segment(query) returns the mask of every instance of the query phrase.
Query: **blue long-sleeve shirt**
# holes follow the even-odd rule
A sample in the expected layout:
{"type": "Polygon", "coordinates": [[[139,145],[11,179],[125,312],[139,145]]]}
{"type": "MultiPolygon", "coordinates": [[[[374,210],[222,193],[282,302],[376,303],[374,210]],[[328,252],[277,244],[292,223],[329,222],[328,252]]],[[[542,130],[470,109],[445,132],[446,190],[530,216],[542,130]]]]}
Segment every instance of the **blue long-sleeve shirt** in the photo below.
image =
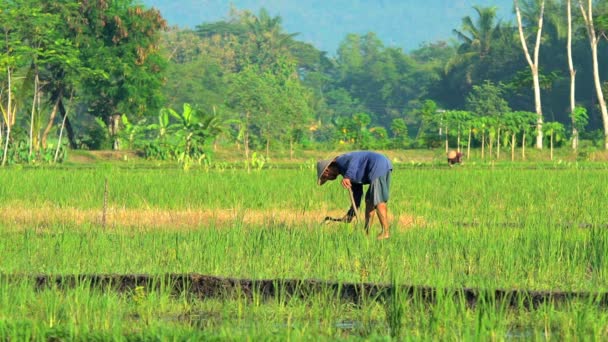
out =
{"type": "Polygon", "coordinates": [[[367,151],[355,151],[338,156],[335,160],[335,164],[337,165],[342,176],[351,180],[351,183],[369,184],[375,179],[386,174],[393,169],[393,167],[389,159],[383,155],[375,152],[367,151]]]}
{"type": "MultiPolygon", "coordinates": [[[[375,152],[367,151],[355,151],[338,156],[334,162],[338,166],[340,173],[343,177],[351,180],[354,201],[357,209],[360,205],[363,194],[363,184],[369,184],[378,177],[386,175],[393,167],[389,159],[383,155],[375,152]]],[[[355,216],[355,209],[351,206],[346,215],[351,219],[355,216]]]]}

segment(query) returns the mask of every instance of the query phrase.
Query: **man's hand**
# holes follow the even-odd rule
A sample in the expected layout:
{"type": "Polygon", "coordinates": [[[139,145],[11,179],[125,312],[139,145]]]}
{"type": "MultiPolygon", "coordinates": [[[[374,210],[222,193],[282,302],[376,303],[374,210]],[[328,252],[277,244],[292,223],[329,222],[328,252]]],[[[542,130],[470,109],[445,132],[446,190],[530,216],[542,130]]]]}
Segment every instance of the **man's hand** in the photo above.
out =
{"type": "Polygon", "coordinates": [[[352,185],[350,179],[346,178],[343,178],[341,183],[344,188],[349,189],[350,189],[352,185]]]}

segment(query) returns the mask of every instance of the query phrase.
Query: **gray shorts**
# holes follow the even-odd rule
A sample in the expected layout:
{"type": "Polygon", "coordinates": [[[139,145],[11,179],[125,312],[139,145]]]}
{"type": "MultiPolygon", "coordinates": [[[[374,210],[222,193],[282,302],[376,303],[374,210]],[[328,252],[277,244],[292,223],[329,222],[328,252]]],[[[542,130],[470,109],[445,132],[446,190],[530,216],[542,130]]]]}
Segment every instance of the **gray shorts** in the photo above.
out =
{"type": "Polygon", "coordinates": [[[389,199],[389,195],[391,175],[392,171],[389,171],[383,176],[377,178],[372,181],[368,190],[366,194],[366,201],[372,201],[375,208],[379,203],[387,203],[389,199]]]}

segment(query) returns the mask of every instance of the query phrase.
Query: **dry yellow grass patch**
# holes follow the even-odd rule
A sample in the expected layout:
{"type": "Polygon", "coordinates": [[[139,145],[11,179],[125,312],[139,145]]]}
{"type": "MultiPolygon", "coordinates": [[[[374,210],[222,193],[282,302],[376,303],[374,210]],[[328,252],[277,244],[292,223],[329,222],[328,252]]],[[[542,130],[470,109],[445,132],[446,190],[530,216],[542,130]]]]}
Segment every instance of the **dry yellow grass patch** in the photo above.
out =
{"type": "MultiPolygon", "coordinates": [[[[325,216],[340,217],[344,212],[308,211],[304,212],[295,210],[283,209],[269,210],[233,209],[212,210],[206,209],[173,210],[163,209],[141,209],[109,208],[106,213],[105,218],[106,227],[110,228],[169,229],[187,230],[208,227],[228,227],[240,224],[245,225],[288,225],[302,224],[306,225],[322,223],[325,216]]],[[[57,225],[102,225],[104,213],[100,210],[70,208],[61,208],[48,205],[32,208],[18,204],[0,207],[0,223],[15,228],[42,228],[57,225]]],[[[397,228],[401,229],[424,224],[422,219],[406,215],[400,215],[396,220],[397,228]]],[[[389,215],[390,222],[395,226],[395,217],[389,215]]],[[[377,218],[373,224],[378,225],[377,218]]]]}

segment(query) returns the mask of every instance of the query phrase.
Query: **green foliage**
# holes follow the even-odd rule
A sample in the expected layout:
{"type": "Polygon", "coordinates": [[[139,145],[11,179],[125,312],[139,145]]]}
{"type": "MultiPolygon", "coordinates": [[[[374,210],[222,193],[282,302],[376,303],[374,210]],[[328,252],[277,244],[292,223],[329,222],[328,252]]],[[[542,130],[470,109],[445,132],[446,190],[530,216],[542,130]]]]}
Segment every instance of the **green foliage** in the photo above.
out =
{"type": "Polygon", "coordinates": [[[339,47],[337,60],[338,64],[338,78],[331,89],[338,92],[346,91],[349,98],[358,100],[354,103],[361,106],[357,111],[363,111],[371,115],[373,124],[388,127],[393,119],[399,117],[405,108],[409,107],[412,102],[419,101],[427,97],[433,84],[440,79],[440,70],[435,67],[427,67],[398,49],[384,47],[379,38],[373,32],[360,36],[349,33],[339,47]]]}
{"type": "Polygon", "coordinates": [[[550,138],[554,143],[558,143],[564,140],[565,136],[565,129],[564,125],[558,122],[545,122],[543,125],[543,131],[548,138],[550,138]]]}
{"type": "Polygon", "coordinates": [[[440,110],[437,105],[433,100],[425,100],[420,107],[414,111],[414,115],[419,123],[418,130],[414,142],[414,147],[435,147],[440,145],[440,138],[438,134],[440,127],[441,118],[442,118],[444,110],[440,110]]]}
{"type": "Polygon", "coordinates": [[[235,169],[182,171],[177,169],[67,168],[7,168],[0,178],[0,204],[8,215],[3,215],[0,268],[9,276],[0,280],[0,340],[270,340],[411,339],[434,340],[488,340],[519,336],[535,340],[547,339],[549,326],[551,337],[559,340],[606,339],[606,311],[599,295],[606,292],[608,232],[605,228],[606,167],[603,163],[549,164],[524,163],[519,167],[468,165],[454,172],[438,165],[414,166],[396,162],[390,207],[395,218],[391,240],[380,243],[357,228],[341,225],[319,227],[320,211],[344,210],[350,203],[340,184],[325,185],[322,191],[313,191],[315,170],[313,158],[300,168],[262,169],[253,173],[235,169]],[[240,279],[277,279],[273,298],[264,293],[230,292],[230,286],[217,296],[203,296],[180,280],[174,284],[166,274],[198,278],[198,274],[228,277],[224,284],[235,284],[240,279]],[[109,180],[108,205],[114,212],[111,230],[97,226],[104,195],[104,178],[109,180]],[[132,286],[116,292],[114,286],[102,286],[88,275],[107,275],[114,285],[121,274],[132,286]],[[82,279],[41,284],[44,275],[83,275],[82,279]],[[283,279],[314,279],[312,287],[282,287],[283,279]],[[151,275],[151,284],[132,283],[134,273],[151,275]],[[355,283],[356,302],[349,301],[345,286],[355,283]],[[415,224],[402,227],[399,218],[420,217],[415,224]],[[393,285],[392,289],[378,292],[368,284],[393,285]],[[446,190],[456,186],[467,190],[446,196],[446,190]],[[557,292],[576,292],[573,296],[550,296],[557,292]]]}
{"type": "Polygon", "coordinates": [[[251,157],[250,160],[249,160],[245,162],[250,164],[248,165],[255,170],[258,171],[262,170],[266,164],[268,160],[265,156],[256,152],[253,152],[251,157]]]}
{"type": "MultiPolygon", "coordinates": [[[[453,31],[458,42],[430,42],[409,53],[383,44],[383,38],[373,32],[344,36],[334,58],[284,30],[282,19],[263,8],[257,13],[233,8],[227,20],[202,24],[194,30],[175,28],[167,30],[165,21],[155,9],[146,9],[134,0],[111,2],[83,2],[15,0],[6,2],[0,15],[0,69],[0,107],[3,113],[1,126],[6,137],[8,96],[17,118],[14,126],[33,124],[31,144],[35,150],[45,137],[35,138],[55,131],[45,131],[47,116],[56,103],[58,116],[53,125],[64,119],[66,96],[74,94],[74,111],[66,120],[66,134],[73,146],[91,149],[110,148],[103,127],[92,121],[91,115],[107,122],[110,115],[121,114],[123,131],[117,133],[126,148],[145,150],[148,157],[198,163],[204,152],[199,146],[210,143],[199,134],[188,135],[194,129],[170,114],[174,131],[167,140],[168,121],[153,123],[145,118],[156,115],[163,107],[179,111],[182,103],[197,103],[197,112],[214,114],[219,122],[232,122],[225,134],[209,134],[224,143],[247,144],[247,150],[266,148],[267,155],[273,150],[312,148],[386,148],[435,147],[445,141],[439,130],[448,128],[450,144],[461,133],[474,126],[472,144],[480,144],[480,137],[497,137],[499,130],[520,136],[535,133],[514,114],[534,107],[530,73],[522,71],[526,64],[516,35],[493,7],[473,6],[474,16],[463,18],[461,26],[453,31]],[[460,112],[465,109],[475,115],[497,117],[487,120],[446,118],[453,122],[442,122],[440,108],[448,113],[460,112]],[[34,90],[35,79],[41,87],[34,90]]],[[[596,100],[586,87],[593,84],[591,60],[587,58],[588,42],[579,18],[574,20],[573,53],[577,64],[578,108],[572,119],[564,109],[568,107],[567,80],[562,71],[565,64],[563,7],[551,0],[546,7],[546,29],[543,33],[539,67],[545,112],[556,122],[573,122],[579,132],[598,128],[596,100]]],[[[522,4],[525,24],[534,25],[538,11],[538,3],[526,0],[522,4]]],[[[604,5],[596,4],[597,29],[602,33],[605,20],[604,5]]]]}
{"type": "Polygon", "coordinates": [[[404,291],[394,275],[391,280],[391,287],[390,289],[383,299],[383,303],[385,310],[387,323],[390,330],[390,337],[397,339],[401,338],[403,328],[403,324],[405,312],[405,306],[406,297],[404,291]]]}
{"type": "MultiPolygon", "coordinates": [[[[201,103],[201,108],[207,111],[212,111],[214,106],[223,106],[228,88],[227,82],[228,80],[221,64],[214,56],[208,55],[201,55],[199,51],[199,54],[193,56],[192,59],[182,63],[175,61],[167,66],[166,75],[172,75],[167,80],[162,89],[163,95],[167,100],[164,106],[171,108],[179,108],[184,103],[201,103]],[[200,100],[204,98],[204,102],[200,100]]],[[[191,42],[186,42],[182,43],[195,45],[189,48],[195,51],[200,43],[195,40],[191,42]]],[[[196,40],[196,36],[190,38],[196,40]]],[[[172,44],[177,44],[180,42],[175,42],[172,44]]]]}
{"type": "Polygon", "coordinates": [[[477,115],[482,116],[499,116],[510,111],[507,101],[503,97],[503,91],[500,85],[497,86],[490,81],[486,81],[483,85],[477,86],[478,85],[473,86],[473,89],[466,99],[466,108],[477,115]]]}
{"type": "Polygon", "coordinates": [[[79,137],[79,142],[80,148],[92,150],[97,150],[112,149],[112,139],[109,133],[109,130],[105,122],[100,118],[95,118],[94,120],[95,124],[90,127],[84,134],[79,137]]]}
{"type": "Polygon", "coordinates": [[[405,148],[409,146],[410,140],[408,134],[408,128],[406,124],[404,119],[400,118],[395,118],[391,123],[390,129],[393,135],[392,144],[392,148],[400,149],[405,148]]]}
{"type": "MultiPolygon", "coordinates": [[[[445,77],[440,98],[451,107],[461,108],[466,104],[462,95],[468,93],[474,86],[483,84],[486,80],[497,81],[510,77],[514,67],[520,67],[521,56],[520,47],[511,27],[505,22],[500,20],[497,16],[497,7],[491,7],[473,6],[477,17],[465,16],[462,20],[461,28],[452,31],[460,43],[457,47],[457,52],[445,65],[445,77]]],[[[467,109],[477,113],[468,107],[467,109]]]]}
{"type": "Polygon", "coordinates": [[[136,132],[146,132],[151,135],[152,140],[142,144],[145,158],[163,160],[176,160],[187,170],[194,164],[210,163],[209,157],[205,150],[208,144],[224,131],[224,124],[220,122],[217,115],[206,113],[185,102],[181,114],[170,108],[161,109],[156,119],[158,123],[136,125],[129,131],[136,132]]]}
{"type": "Polygon", "coordinates": [[[135,148],[140,148],[141,142],[144,136],[145,131],[146,127],[144,118],[135,123],[131,123],[126,115],[121,116],[122,125],[122,129],[120,130],[118,135],[120,136],[122,140],[127,142],[127,148],[131,150],[135,148]]]}
{"type": "Polygon", "coordinates": [[[100,3],[86,3],[84,20],[91,24],[83,27],[85,40],[81,52],[84,65],[99,72],[83,77],[84,97],[90,102],[89,110],[94,116],[106,118],[118,112],[139,118],[158,109],[161,103],[160,89],[165,62],[159,55],[155,47],[159,40],[159,31],[165,28],[165,22],[156,9],[143,9],[129,0],[119,3],[112,2],[104,9],[100,3]]]}
{"type": "Polygon", "coordinates": [[[580,133],[584,132],[587,126],[589,121],[589,117],[586,108],[579,106],[575,106],[574,112],[572,114],[572,120],[576,129],[577,129],[579,133],[580,133]]]}
{"type": "MultiPolygon", "coordinates": [[[[26,139],[21,139],[10,144],[9,145],[9,152],[7,155],[7,165],[22,164],[39,165],[50,164],[54,163],[55,155],[57,147],[51,144],[46,148],[40,148],[34,151],[30,155],[29,150],[29,146],[26,139]]],[[[57,162],[61,163],[67,158],[67,151],[65,146],[61,145],[59,148],[57,162]]]]}

